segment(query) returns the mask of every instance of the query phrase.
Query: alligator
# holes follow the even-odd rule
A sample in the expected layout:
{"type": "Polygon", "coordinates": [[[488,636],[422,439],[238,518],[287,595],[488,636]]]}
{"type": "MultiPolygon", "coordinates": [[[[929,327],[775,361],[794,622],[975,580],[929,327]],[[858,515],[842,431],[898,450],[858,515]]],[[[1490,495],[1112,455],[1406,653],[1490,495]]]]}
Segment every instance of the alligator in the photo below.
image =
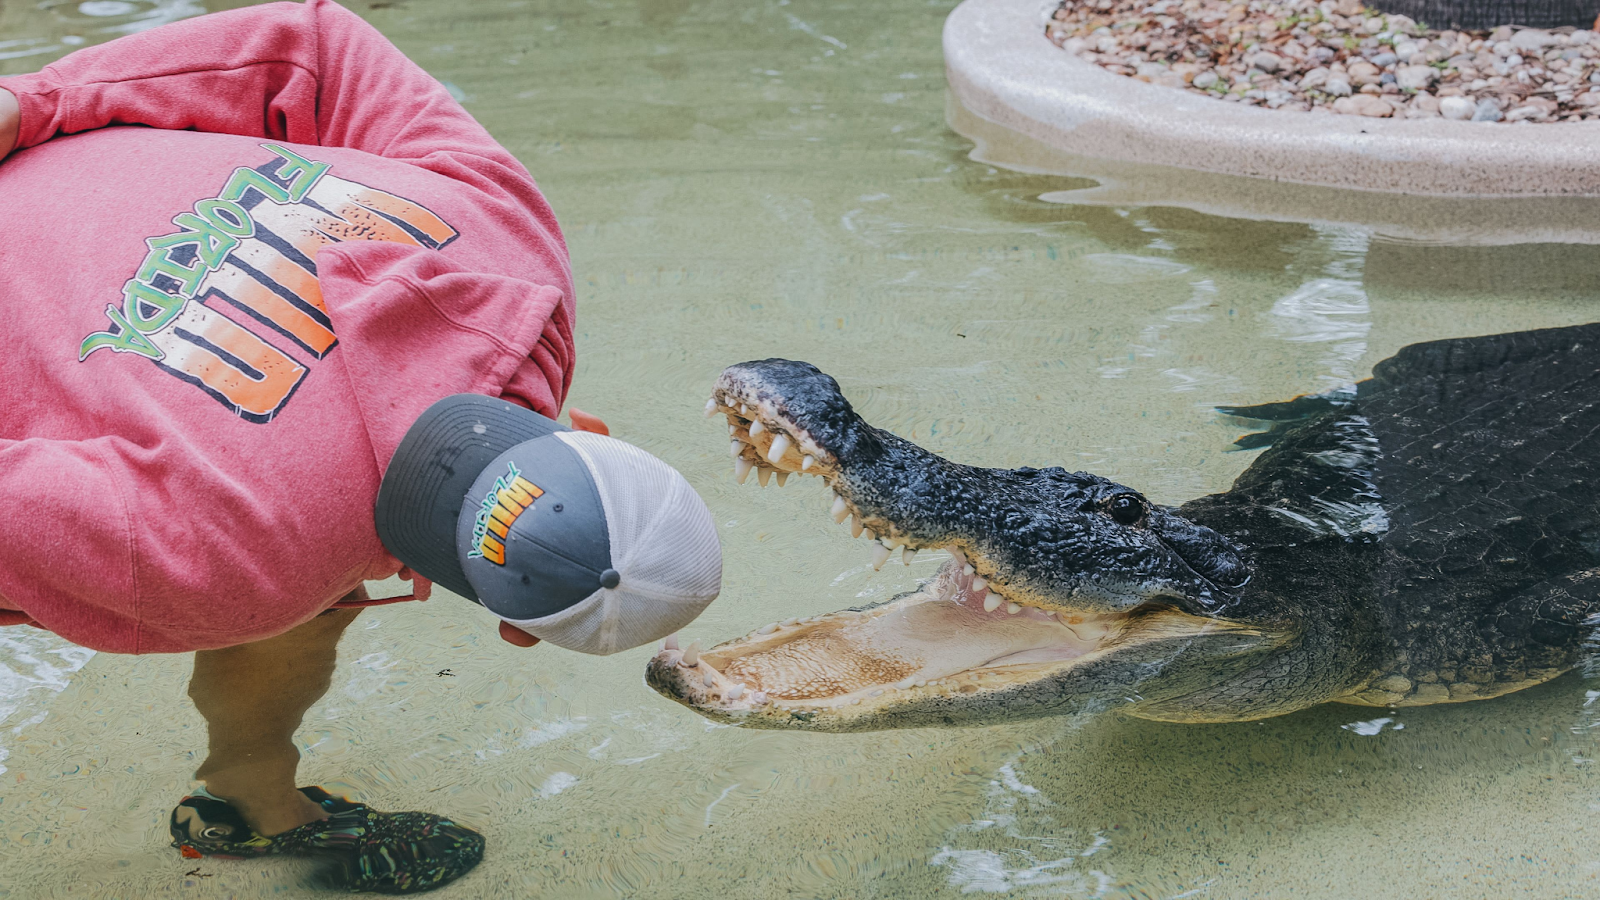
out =
{"type": "Polygon", "coordinates": [[[936,574],[915,590],[881,603],[778,623],[705,650],[670,638],[647,665],[647,684],[710,719],[750,727],[834,732],[968,725],[1122,708],[1136,717],[1183,723],[1243,721],[1281,715],[1328,701],[1394,708],[1487,699],[1549,680],[1583,661],[1600,599],[1600,324],[1415,343],[1376,365],[1370,378],[1340,391],[1220,411],[1256,425],[1236,446],[1261,452],[1228,490],[1169,508],[1106,478],[1056,467],[995,469],[953,463],[859,418],[832,377],[806,363],[772,358],[733,365],[722,372],[705,412],[727,416],[738,480],[818,476],[831,485],[831,516],[870,543],[874,567],[930,549],[949,553],[936,574]]]}

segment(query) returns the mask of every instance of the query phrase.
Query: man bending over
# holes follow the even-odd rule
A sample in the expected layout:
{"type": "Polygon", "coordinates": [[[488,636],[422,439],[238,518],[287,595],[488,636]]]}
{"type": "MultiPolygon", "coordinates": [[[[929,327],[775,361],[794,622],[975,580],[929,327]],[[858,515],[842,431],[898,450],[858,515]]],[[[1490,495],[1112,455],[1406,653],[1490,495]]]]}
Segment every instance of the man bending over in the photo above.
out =
{"type": "Polygon", "coordinates": [[[437,814],[380,812],[296,783],[295,728],[330,683],[338,638],[367,601],[360,585],[411,568],[419,597],[434,580],[496,612],[507,639],[605,654],[666,635],[691,620],[720,588],[720,556],[709,514],[678,473],[636,447],[554,424],[572,375],[574,298],[566,250],[554,217],[528,173],[434,81],[361,20],[328,0],[208,15],[80,51],[36,74],[0,80],[0,313],[7,322],[0,381],[0,625],[34,624],[92,649],[121,653],[196,652],[189,694],[208,724],[209,754],[195,776],[205,784],[172,812],[172,842],[186,855],[308,854],[330,859],[344,888],[409,894],[454,880],[482,857],[482,836],[437,814]]]}

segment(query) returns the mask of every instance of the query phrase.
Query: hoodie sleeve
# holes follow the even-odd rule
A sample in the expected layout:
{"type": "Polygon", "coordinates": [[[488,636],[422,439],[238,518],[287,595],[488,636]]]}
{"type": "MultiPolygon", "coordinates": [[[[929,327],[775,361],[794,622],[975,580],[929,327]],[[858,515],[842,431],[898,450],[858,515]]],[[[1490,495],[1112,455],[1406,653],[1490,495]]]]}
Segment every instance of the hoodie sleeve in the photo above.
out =
{"type": "MultiPolygon", "coordinates": [[[[331,0],[308,0],[303,4],[279,2],[201,16],[77,51],[35,74],[0,79],[0,86],[17,95],[20,109],[19,150],[65,135],[119,124],[244,135],[305,145],[346,147],[405,162],[453,179],[514,210],[507,230],[524,233],[530,247],[553,248],[566,268],[566,246],[555,218],[528,171],[458,104],[445,89],[365,21],[331,0]]],[[[550,352],[532,358],[507,384],[506,398],[535,407],[547,392],[561,405],[571,371],[575,302],[568,289],[540,344],[550,352]],[[559,359],[559,372],[552,370],[549,359],[559,359]]],[[[570,272],[562,271],[562,287],[570,287],[570,272]]]]}
{"type": "Polygon", "coordinates": [[[144,125],[161,129],[236,134],[310,145],[347,147],[424,166],[434,157],[472,158],[528,178],[526,171],[432,78],[362,19],[330,0],[309,0],[305,4],[273,3],[197,17],[80,50],[33,74],[1,79],[0,84],[17,95],[22,114],[17,149],[34,146],[53,137],[114,125],[144,125]]]}

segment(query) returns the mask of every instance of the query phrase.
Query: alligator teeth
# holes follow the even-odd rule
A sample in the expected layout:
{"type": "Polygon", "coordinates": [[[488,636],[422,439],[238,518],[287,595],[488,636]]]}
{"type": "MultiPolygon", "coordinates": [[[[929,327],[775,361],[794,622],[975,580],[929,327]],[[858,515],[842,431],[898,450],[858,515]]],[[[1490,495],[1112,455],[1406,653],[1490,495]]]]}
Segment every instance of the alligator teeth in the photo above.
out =
{"type": "Polygon", "coordinates": [[[738,701],[743,695],[746,688],[744,684],[740,683],[736,683],[727,689],[726,694],[726,698],[731,701],[738,701]]]}
{"type": "Polygon", "coordinates": [[[714,676],[708,672],[703,676],[702,681],[703,685],[707,688],[713,687],[715,683],[714,676]]]}
{"type": "Polygon", "coordinates": [[[777,483],[780,488],[785,486],[786,481],[789,474],[787,471],[779,471],[776,473],[777,483]]]}
{"type": "Polygon", "coordinates": [[[665,638],[663,642],[663,650],[680,650],[677,633],[673,633],[665,638]]]}
{"type": "Polygon", "coordinates": [[[748,459],[741,457],[735,460],[735,474],[736,482],[741,485],[745,482],[750,471],[754,467],[754,463],[748,459]]]}
{"type": "Polygon", "coordinates": [[[890,553],[889,548],[880,543],[874,541],[872,545],[872,565],[874,570],[880,570],[889,557],[890,553]]]}
{"type": "Polygon", "coordinates": [[[776,464],[782,457],[792,444],[791,439],[785,434],[780,433],[775,436],[767,456],[768,461],[776,464]]]}
{"type": "Polygon", "coordinates": [[[831,514],[836,524],[841,523],[849,514],[848,507],[843,497],[835,494],[831,509],[831,514]]]}
{"type": "Polygon", "coordinates": [[[761,433],[764,429],[763,423],[758,419],[753,419],[749,427],[749,434],[753,437],[761,433]]]}
{"type": "Polygon", "coordinates": [[[803,457],[801,468],[801,472],[805,472],[815,464],[815,458],[811,455],[808,454],[803,457]]]}
{"type": "Polygon", "coordinates": [[[971,582],[971,589],[974,591],[981,591],[986,589],[988,585],[986,579],[979,577],[974,577],[971,582]]]}
{"type": "Polygon", "coordinates": [[[759,468],[757,473],[759,485],[763,487],[767,486],[773,470],[764,466],[759,468]]]}
{"type": "Polygon", "coordinates": [[[997,594],[989,593],[984,597],[983,606],[985,612],[993,612],[1003,601],[1002,597],[997,594]]]}
{"type": "Polygon", "coordinates": [[[918,550],[908,546],[902,550],[901,558],[902,564],[909,567],[918,550]]]}
{"type": "Polygon", "coordinates": [[[859,515],[851,514],[851,525],[852,537],[860,537],[864,529],[859,515]]]}
{"type": "Polygon", "coordinates": [[[718,409],[718,405],[716,400],[713,398],[708,400],[704,408],[704,416],[708,418],[712,417],[718,409]]]}
{"type": "Polygon", "coordinates": [[[907,678],[894,684],[893,687],[898,690],[905,690],[911,688],[915,683],[914,679],[910,678],[907,678]]]}
{"type": "Polygon", "coordinates": [[[743,415],[748,414],[748,409],[745,404],[741,403],[739,406],[739,412],[743,415]]]}
{"type": "Polygon", "coordinates": [[[694,641],[684,650],[681,659],[681,664],[687,667],[693,668],[697,666],[699,661],[700,645],[698,641],[694,641]]]}
{"type": "Polygon", "coordinates": [[[1008,603],[1007,612],[1011,615],[1016,615],[1022,610],[1022,606],[1014,602],[1008,603]]]}
{"type": "Polygon", "coordinates": [[[730,443],[730,456],[735,457],[739,457],[744,446],[743,441],[735,440],[730,443]]]}
{"type": "Polygon", "coordinates": [[[780,623],[783,627],[791,627],[797,625],[801,620],[798,618],[789,618],[780,623]]]}
{"type": "Polygon", "coordinates": [[[877,541],[878,537],[872,529],[868,528],[864,528],[864,533],[869,541],[877,541]]]}
{"type": "Polygon", "coordinates": [[[962,571],[964,575],[968,576],[972,576],[974,574],[975,570],[973,566],[968,564],[963,567],[962,571]]]}
{"type": "Polygon", "coordinates": [[[768,635],[777,631],[780,626],[776,623],[770,623],[757,630],[757,635],[768,635]]]}

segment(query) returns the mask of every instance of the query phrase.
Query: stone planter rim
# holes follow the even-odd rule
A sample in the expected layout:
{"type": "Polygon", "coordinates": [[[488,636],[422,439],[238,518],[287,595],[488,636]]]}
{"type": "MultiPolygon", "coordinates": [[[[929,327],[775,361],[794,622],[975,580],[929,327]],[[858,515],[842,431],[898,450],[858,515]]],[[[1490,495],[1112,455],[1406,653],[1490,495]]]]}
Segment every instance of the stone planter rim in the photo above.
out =
{"type": "Polygon", "coordinates": [[[948,83],[958,103],[978,116],[1073,154],[1302,184],[1378,192],[1461,197],[1513,197],[1600,196],[1600,122],[1532,124],[1478,123],[1428,119],[1386,119],[1265,109],[1222,101],[1117,75],[1062,50],[1045,36],[1045,23],[1058,4],[1055,0],[965,0],[946,20],[943,37],[948,83]]]}

